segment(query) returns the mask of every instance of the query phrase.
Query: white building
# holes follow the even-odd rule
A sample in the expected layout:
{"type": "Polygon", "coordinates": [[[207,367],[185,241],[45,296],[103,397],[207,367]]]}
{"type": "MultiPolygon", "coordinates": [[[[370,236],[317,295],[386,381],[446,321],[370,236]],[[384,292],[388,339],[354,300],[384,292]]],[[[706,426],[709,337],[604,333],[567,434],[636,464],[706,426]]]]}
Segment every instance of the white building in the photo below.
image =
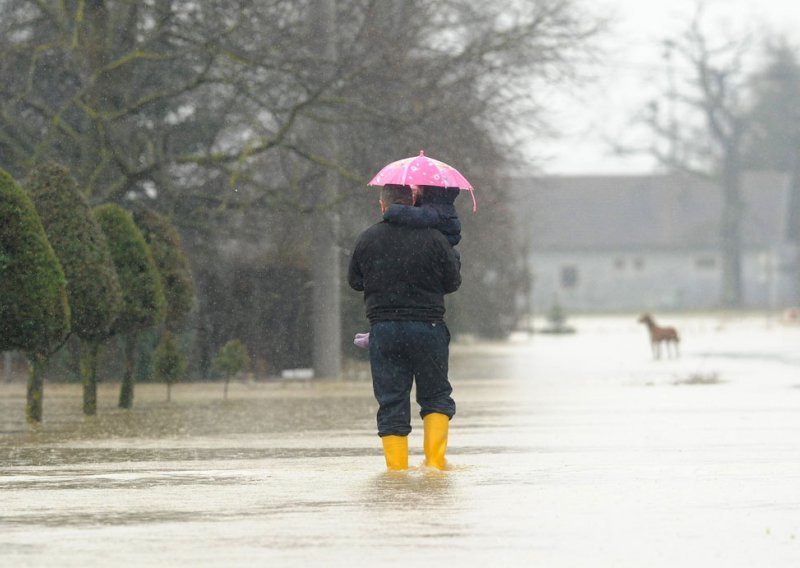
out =
{"type": "MultiPolygon", "coordinates": [[[[712,310],[720,305],[721,277],[720,260],[722,189],[708,180],[686,175],[672,174],[644,176],[594,176],[522,178],[513,179],[512,194],[517,225],[528,245],[530,270],[533,276],[533,311],[541,313],[557,301],[569,311],[712,310]]],[[[743,176],[742,269],[744,308],[783,308],[797,303],[799,281],[796,244],[787,243],[788,176],[772,172],[748,172],[743,176]]]]}

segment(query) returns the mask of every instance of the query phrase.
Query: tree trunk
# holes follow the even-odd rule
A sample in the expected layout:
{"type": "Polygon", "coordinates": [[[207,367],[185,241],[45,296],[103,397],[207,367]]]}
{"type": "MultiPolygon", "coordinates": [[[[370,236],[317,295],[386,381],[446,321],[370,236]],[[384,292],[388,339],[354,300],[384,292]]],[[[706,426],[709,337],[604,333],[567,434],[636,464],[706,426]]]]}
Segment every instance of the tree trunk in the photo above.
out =
{"type": "MultiPolygon", "coordinates": [[[[337,215],[329,211],[324,211],[317,214],[314,223],[313,246],[314,250],[313,259],[314,272],[313,315],[314,319],[313,336],[313,362],[316,378],[334,378],[339,376],[341,367],[341,322],[339,248],[336,242],[339,234],[339,220],[337,215]]],[[[329,174],[325,177],[330,181],[333,175],[329,174]]]]}
{"type": "Polygon", "coordinates": [[[27,386],[26,418],[28,423],[33,425],[37,425],[41,423],[43,415],[43,374],[47,361],[46,357],[36,354],[29,354],[30,364],[30,369],[27,386]]]}
{"type": "Polygon", "coordinates": [[[125,370],[121,386],[119,402],[119,408],[129,409],[133,406],[134,390],[134,367],[135,363],[136,347],[138,336],[137,332],[129,332],[125,338],[125,370]]]}
{"type": "Polygon", "coordinates": [[[722,292],[721,303],[723,308],[737,308],[742,306],[741,247],[741,226],[742,208],[740,192],[740,176],[738,156],[735,151],[728,151],[723,168],[722,182],[723,198],[723,209],[721,233],[722,247],[722,292]]]}
{"type": "Polygon", "coordinates": [[[5,382],[11,382],[12,378],[12,370],[13,354],[9,350],[4,353],[4,372],[5,382]]]}
{"type": "Polygon", "coordinates": [[[95,340],[82,340],[80,346],[80,364],[83,388],[83,411],[85,415],[90,416],[96,415],[97,409],[97,382],[96,377],[97,357],[99,349],[99,341],[95,340]]]}
{"type": "Polygon", "coordinates": [[[68,373],[77,378],[82,378],[81,357],[81,346],[82,340],[76,335],[72,333],[65,346],[66,350],[69,355],[68,362],[68,373]]]}
{"type": "MultiPolygon", "coordinates": [[[[339,377],[341,369],[341,310],[340,303],[341,285],[339,249],[338,245],[340,226],[338,213],[323,204],[334,204],[338,194],[338,175],[327,169],[323,175],[316,204],[323,207],[317,209],[313,221],[313,345],[312,354],[315,377],[339,377]]],[[[320,0],[313,5],[312,19],[318,28],[314,31],[319,41],[320,56],[326,61],[332,63],[336,58],[335,33],[336,5],[335,0],[320,0]]],[[[333,124],[317,124],[318,131],[316,135],[322,155],[336,159],[336,138],[333,124]]]]}
{"type": "Polygon", "coordinates": [[[167,402],[171,402],[171,389],[172,383],[168,381],[167,384],[167,402]]]}

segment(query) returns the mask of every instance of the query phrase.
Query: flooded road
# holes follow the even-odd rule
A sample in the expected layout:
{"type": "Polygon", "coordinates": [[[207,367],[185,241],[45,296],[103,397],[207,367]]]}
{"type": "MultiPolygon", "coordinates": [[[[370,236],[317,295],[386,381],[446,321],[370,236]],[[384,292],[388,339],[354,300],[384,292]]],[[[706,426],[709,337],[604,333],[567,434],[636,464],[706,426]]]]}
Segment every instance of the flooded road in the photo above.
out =
{"type": "Polygon", "coordinates": [[[127,413],[115,409],[116,385],[103,385],[97,419],[81,419],[78,386],[46,385],[45,426],[37,433],[22,428],[24,385],[0,385],[0,566],[408,566],[432,563],[460,566],[510,565],[573,566],[796,566],[800,560],[800,329],[766,325],[759,319],[728,322],[687,317],[677,321],[684,337],[682,359],[652,362],[643,329],[627,319],[575,320],[579,334],[561,337],[539,335],[503,344],[454,345],[451,376],[459,412],[451,424],[448,471],[422,469],[421,420],[415,415],[410,442],[412,470],[387,473],[374,430],[375,405],[369,381],[232,384],[229,401],[222,401],[222,385],[177,385],[169,405],[162,385],[138,385],[136,407],[127,413]]]}

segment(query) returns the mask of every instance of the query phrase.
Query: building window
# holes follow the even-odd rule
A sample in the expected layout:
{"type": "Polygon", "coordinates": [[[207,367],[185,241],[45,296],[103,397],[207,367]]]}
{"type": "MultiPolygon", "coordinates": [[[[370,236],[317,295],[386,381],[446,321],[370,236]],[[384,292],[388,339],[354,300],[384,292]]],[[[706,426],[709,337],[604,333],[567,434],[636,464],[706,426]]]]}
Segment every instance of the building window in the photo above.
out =
{"type": "Polygon", "coordinates": [[[701,269],[711,269],[715,268],[716,264],[716,259],[713,257],[697,257],[695,260],[695,264],[696,268],[701,269]]]}
{"type": "Polygon", "coordinates": [[[565,289],[571,289],[576,287],[578,282],[578,272],[577,267],[573,266],[564,266],[561,270],[561,287],[565,289]]]}
{"type": "Polygon", "coordinates": [[[643,258],[642,257],[638,257],[634,259],[633,263],[634,267],[638,270],[642,270],[644,268],[645,262],[643,258]]]}

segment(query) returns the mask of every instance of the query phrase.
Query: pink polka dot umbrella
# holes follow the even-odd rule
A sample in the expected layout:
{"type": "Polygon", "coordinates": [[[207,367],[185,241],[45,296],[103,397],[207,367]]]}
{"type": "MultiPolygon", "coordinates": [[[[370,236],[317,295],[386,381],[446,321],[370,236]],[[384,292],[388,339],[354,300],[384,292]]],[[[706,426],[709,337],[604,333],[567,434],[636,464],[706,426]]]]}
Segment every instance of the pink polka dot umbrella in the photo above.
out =
{"type": "Polygon", "coordinates": [[[430,186],[454,188],[470,191],[473,203],[473,213],[477,208],[473,188],[469,181],[457,170],[448,164],[426,156],[422,150],[418,156],[401,159],[384,166],[367,185],[374,186],[382,186],[388,184],[393,184],[415,186],[430,186]]]}

